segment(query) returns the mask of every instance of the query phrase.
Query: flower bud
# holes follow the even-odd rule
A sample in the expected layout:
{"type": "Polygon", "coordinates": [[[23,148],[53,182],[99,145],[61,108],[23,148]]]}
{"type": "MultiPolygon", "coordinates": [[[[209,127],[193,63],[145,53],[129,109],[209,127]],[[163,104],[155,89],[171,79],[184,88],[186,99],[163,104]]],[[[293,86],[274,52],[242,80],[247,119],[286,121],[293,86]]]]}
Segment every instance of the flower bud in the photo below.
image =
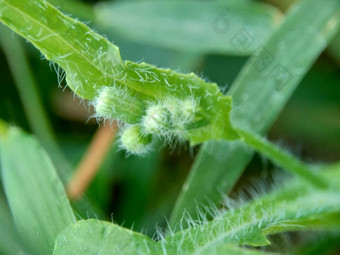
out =
{"type": "Polygon", "coordinates": [[[97,116],[104,118],[118,119],[129,124],[136,124],[140,122],[140,120],[144,114],[145,108],[144,104],[138,98],[131,95],[126,89],[124,90],[115,86],[110,87],[106,87],[102,88],[96,98],[94,103],[97,116]]]}
{"type": "Polygon", "coordinates": [[[143,155],[150,151],[150,146],[152,139],[151,141],[151,136],[147,136],[143,135],[139,127],[135,125],[136,126],[131,126],[125,129],[122,134],[121,139],[121,144],[124,149],[133,154],[139,155],[143,155]]]}
{"type": "Polygon", "coordinates": [[[166,131],[170,128],[171,124],[171,114],[169,110],[161,104],[157,104],[150,106],[147,110],[142,122],[143,130],[148,134],[161,135],[165,135],[166,131]]]}

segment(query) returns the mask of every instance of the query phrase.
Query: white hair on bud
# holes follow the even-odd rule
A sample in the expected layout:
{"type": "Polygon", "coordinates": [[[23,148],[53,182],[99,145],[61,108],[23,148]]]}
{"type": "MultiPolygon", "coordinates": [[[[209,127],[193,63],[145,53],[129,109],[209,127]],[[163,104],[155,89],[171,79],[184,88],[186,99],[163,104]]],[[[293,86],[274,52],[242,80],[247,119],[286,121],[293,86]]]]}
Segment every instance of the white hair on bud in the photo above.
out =
{"type": "Polygon", "coordinates": [[[152,141],[151,137],[145,135],[141,132],[141,128],[136,125],[132,125],[134,126],[129,126],[124,129],[121,134],[120,139],[120,143],[119,147],[124,150],[129,154],[141,156],[143,156],[150,152],[150,151],[152,147],[152,141]]]}

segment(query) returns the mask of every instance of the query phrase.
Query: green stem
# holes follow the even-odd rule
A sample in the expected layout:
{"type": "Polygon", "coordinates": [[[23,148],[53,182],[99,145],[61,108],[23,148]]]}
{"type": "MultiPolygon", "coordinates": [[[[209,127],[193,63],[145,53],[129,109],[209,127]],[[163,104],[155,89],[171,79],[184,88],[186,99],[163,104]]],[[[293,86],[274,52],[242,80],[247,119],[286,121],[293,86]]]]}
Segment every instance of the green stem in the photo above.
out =
{"type": "Polygon", "coordinates": [[[258,135],[246,130],[237,128],[236,129],[244,142],[252,148],[258,152],[266,156],[279,166],[302,178],[311,183],[315,186],[324,189],[326,189],[330,187],[329,183],[321,177],[318,173],[314,172],[311,168],[288,152],[270,142],[264,138],[258,135]]]}

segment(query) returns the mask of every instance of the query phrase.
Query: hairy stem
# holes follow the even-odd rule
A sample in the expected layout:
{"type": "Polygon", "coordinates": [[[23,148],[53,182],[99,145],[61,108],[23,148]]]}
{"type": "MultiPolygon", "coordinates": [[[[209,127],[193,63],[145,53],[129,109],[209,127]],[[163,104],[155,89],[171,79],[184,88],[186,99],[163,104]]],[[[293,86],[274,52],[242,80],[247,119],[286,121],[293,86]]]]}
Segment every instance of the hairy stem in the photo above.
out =
{"type": "Polygon", "coordinates": [[[276,164],[308,181],[317,187],[324,189],[329,188],[330,185],[327,182],[327,181],[320,177],[320,175],[304,163],[295,157],[290,153],[275,145],[264,138],[256,134],[246,130],[238,128],[237,130],[241,137],[241,138],[245,143],[258,152],[266,156],[276,164]]]}

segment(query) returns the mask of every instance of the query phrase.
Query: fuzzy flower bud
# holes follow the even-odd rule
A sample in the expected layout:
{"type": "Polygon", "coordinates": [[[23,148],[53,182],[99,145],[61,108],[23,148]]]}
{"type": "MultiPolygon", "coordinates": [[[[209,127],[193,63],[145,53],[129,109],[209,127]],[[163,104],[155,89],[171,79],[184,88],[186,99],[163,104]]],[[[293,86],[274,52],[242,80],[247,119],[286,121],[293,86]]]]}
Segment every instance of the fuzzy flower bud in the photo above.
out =
{"type": "Polygon", "coordinates": [[[145,155],[150,150],[151,138],[150,136],[143,136],[139,126],[130,126],[123,131],[121,138],[121,144],[124,149],[133,154],[140,155],[145,155]]]}
{"type": "Polygon", "coordinates": [[[141,116],[143,116],[145,108],[144,104],[125,89],[125,90],[113,86],[111,87],[106,87],[102,88],[96,98],[94,103],[97,116],[103,118],[108,118],[117,119],[125,122],[131,124],[137,124],[140,120],[141,116]]]}
{"type": "Polygon", "coordinates": [[[166,131],[170,128],[171,124],[171,114],[169,110],[161,104],[155,104],[157,105],[153,105],[148,108],[142,122],[143,130],[148,134],[160,135],[164,135],[166,131]]]}

